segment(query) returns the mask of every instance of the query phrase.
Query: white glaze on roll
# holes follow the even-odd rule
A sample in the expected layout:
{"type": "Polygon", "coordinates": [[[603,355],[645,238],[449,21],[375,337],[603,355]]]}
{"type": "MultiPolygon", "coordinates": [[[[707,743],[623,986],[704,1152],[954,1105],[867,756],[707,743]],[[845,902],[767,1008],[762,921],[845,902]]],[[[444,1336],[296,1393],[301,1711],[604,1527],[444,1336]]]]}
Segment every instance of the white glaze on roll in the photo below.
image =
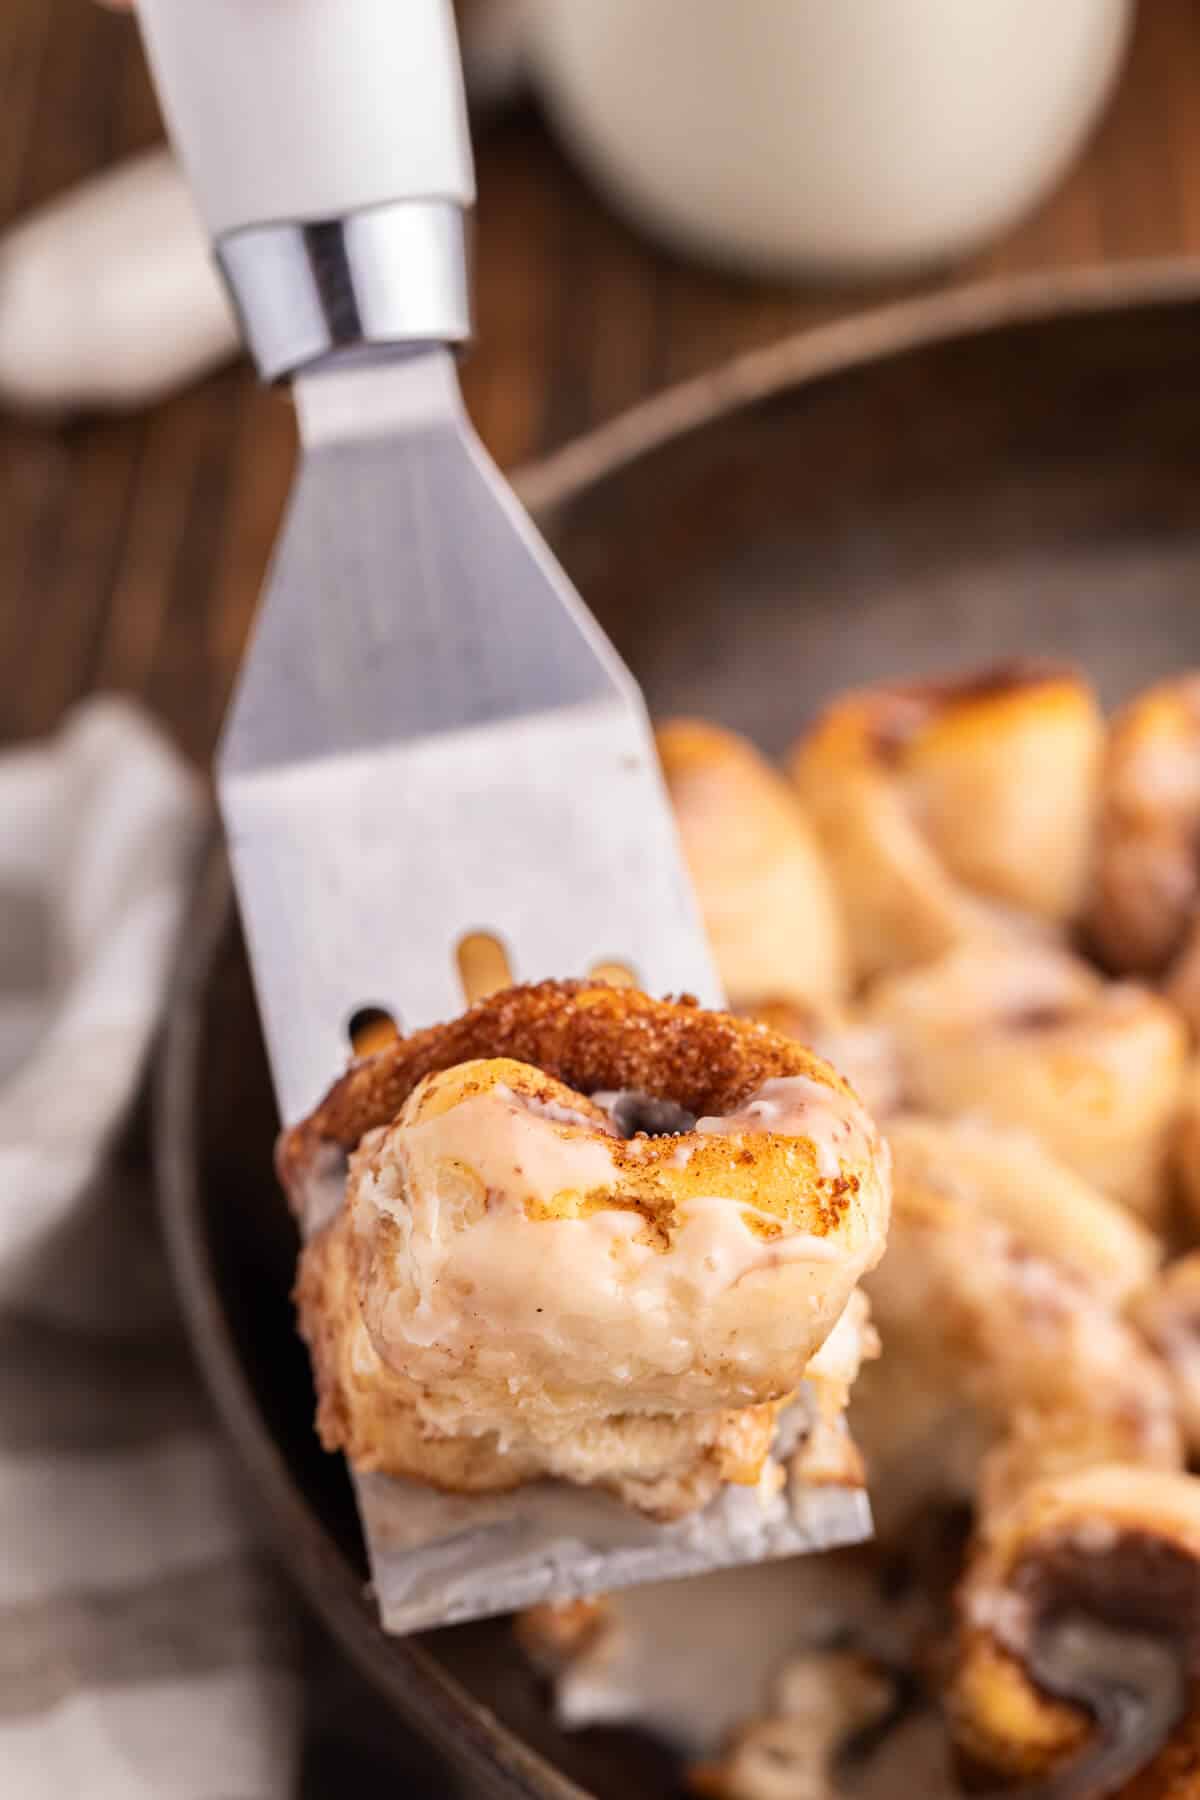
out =
{"type": "Polygon", "coordinates": [[[705,1135],[733,1136],[746,1132],[759,1132],[788,1137],[804,1137],[813,1147],[822,1179],[836,1180],[844,1163],[868,1160],[879,1141],[875,1126],[859,1103],[804,1075],[767,1080],[735,1113],[724,1117],[705,1118],[697,1121],[696,1131],[705,1135]]]}
{"type": "Polygon", "coordinates": [[[695,1133],[624,1140],[593,1103],[521,1065],[498,1061],[466,1065],[416,1089],[395,1125],[369,1135],[355,1159],[347,1194],[359,1246],[363,1315],[381,1357],[421,1388],[421,1409],[443,1429],[507,1429],[519,1414],[522,1429],[565,1430],[585,1415],[745,1406],[789,1393],[838,1319],[858,1278],[881,1254],[888,1210],[887,1153],[861,1107],[841,1091],[804,1076],[768,1082],[730,1117],[699,1120],[695,1133]]]}

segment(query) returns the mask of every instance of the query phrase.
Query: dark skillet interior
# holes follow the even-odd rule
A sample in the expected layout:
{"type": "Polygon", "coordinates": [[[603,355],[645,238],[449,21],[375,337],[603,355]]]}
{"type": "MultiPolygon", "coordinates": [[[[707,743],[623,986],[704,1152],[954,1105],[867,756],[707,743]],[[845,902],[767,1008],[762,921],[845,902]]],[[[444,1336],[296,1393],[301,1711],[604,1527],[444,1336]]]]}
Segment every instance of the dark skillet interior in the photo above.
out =
{"type": "MultiPolygon", "coordinates": [[[[848,682],[1034,651],[1086,662],[1110,701],[1145,679],[1200,657],[1200,315],[1192,304],[1164,304],[1123,312],[1039,321],[911,350],[780,392],[717,418],[592,481],[544,520],[559,555],[642,682],[654,711],[697,710],[748,731],[771,750],[781,749],[825,694],[848,682]]],[[[459,1754],[473,1793],[572,1794],[566,1773],[593,1793],[629,1799],[671,1791],[670,1763],[653,1747],[613,1733],[566,1740],[548,1722],[538,1691],[498,1625],[457,1630],[410,1645],[383,1639],[373,1622],[351,1493],[341,1464],[316,1446],[307,1360],[293,1333],[288,1291],[295,1244],[270,1170],[275,1114],[220,851],[213,851],[173,1001],[159,1099],[159,1174],[172,1257],[198,1353],[224,1416],[269,1508],[282,1556],[334,1633],[408,1719],[459,1754]]]]}

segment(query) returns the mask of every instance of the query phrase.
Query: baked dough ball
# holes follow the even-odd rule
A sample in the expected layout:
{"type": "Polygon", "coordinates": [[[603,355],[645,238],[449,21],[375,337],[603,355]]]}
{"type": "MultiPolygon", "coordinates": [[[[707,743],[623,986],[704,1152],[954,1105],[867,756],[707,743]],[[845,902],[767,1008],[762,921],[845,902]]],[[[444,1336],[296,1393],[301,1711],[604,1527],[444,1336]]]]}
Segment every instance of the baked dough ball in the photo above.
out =
{"type": "Polygon", "coordinates": [[[1061,1162],[1153,1223],[1162,1219],[1167,1197],[1167,1164],[1188,1051],[1187,1028],[1178,1012],[1160,996],[1135,984],[1107,982],[1088,966],[1060,949],[1031,943],[967,943],[924,967],[891,977],[875,986],[866,1008],[869,1018],[891,1030],[898,1045],[905,1089],[911,1106],[943,1116],[971,1114],[1029,1130],[1061,1162]]]}
{"type": "Polygon", "coordinates": [[[1173,1384],[1180,1423],[1192,1459],[1200,1457],[1200,1251],[1192,1251],[1169,1264],[1157,1277],[1147,1282],[1131,1303],[1130,1315],[1169,1370],[1173,1384]]]}
{"type": "MultiPolygon", "coordinates": [[[[1082,1707],[1051,1696],[1036,1674],[1036,1647],[1039,1624],[1073,1611],[1117,1630],[1157,1634],[1175,1642],[1185,1681],[1200,1677],[1200,1480],[1182,1473],[1112,1464],[1076,1471],[1032,1486],[1018,1504],[985,1525],[961,1593],[962,1634],[947,1703],[951,1733],[976,1785],[1043,1780],[1095,1747],[1099,1733],[1093,1716],[1082,1707]]],[[[1158,1785],[1172,1761],[1169,1747],[1127,1790],[1144,1800],[1186,1793],[1187,1788],[1158,1785]]]]}
{"type": "Polygon", "coordinates": [[[943,681],[883,684],[845,694],[828,707],[791,753],[790,772],[829,859],[848,926],[855,975],[863,979],[932,959],[966,937],[1034,927],[1053,930],[1073,919],[1083,902],[1094,822],[1103,721],[1090,685],[1070,671],[1022,663],[943,681]]]}
{"type": "Polygon", "coordinates": [[[895,1158],[893,1215],[887,1255],[864,1282],[884,1351],[856,1389],[851,1409],[855,1434],[866,1455],[876,1512],[884,1530],[902,1524],[934,1496],[974,1500],[987,1512],[1051,1471],[1114,1460],[1177,1468],[1183,1455],[1169,1374],[1113,1304],[1122,1294],[1114,1257],[1124,1242],[1136,1269],[1152,1268],[1154,1249],[1118,1206],[1083,1187],[1039,1149],[992,1127],[965,1128],[900,1119],[889,1127],[895,1158]],[[1047,1215],[1055,1200],[1064,1200],[1070,1215],[1057,1220],[1035,1217],[1039,1197],[1047,1215]],[[1044,1184],[1031,1194],[1020,1191],[1022,1169],[1044,1184]],[[1070,1242],[1075,1227],[1086,1242],[1070,1242]]]}
{"type": "Polygon", "coordinates": [[[743,737],[700,721],[681,719],[664,724],[657,734],[659,752],[686,859],[727,997],[735,1007],[772,997],[795,1003],[828,1004],[845,994],[849,975],[845,935],[830,875],[811,826],[791,786],[743,737]]]}
{"type": "Polygon", "coordinates": [[[1107,965],[1116,972],[1162,980],[1196,1027],[1200,1025],[1200,673],[1192,673],[1153,686],[1131,702],[1114,717],[1104,757],[1095,866],[1087,920],[1092,942],[1107,965]]]}
{"type": "MultiPolygon", "coordinates": [[[[347,1074],[312,1117],[281,1140],[279,1164],[294,1195],[339,1151],[350,1155],[343,1205],[303,1251],[297,1292],[303,1331],[314,1350],[325,1442],[343,1446],[357,1463],[453,1486],[511,1485],[536,1471],[607,1484],[664,1514],[702,1503],[718,1479],[757,1481],[770,1451],[777,1413],[846,1316],[859,1278],[883,1253],[890,1199],[889,1158],[872,1122],[841,1078],[807,1050],[750,1023],[600,985],[547,983],[491,997],[458,1021],[389,1046],[347,1074]]],[[[825,1377],[845,1400],[845,1356],[825,1377]]],[[[869,1345],[865,1319],[855,1327],[856,1357],[869,1345]]]]}
{"type": "Polygon", "coordinates": [[[960,1200],[1004,1227],[1035,1256],[1047,1259],[1087,1285],[1095,1296],[1119,1309],[1156,1278],[1162,1256],[1161,1242],[1153,1231],[1055,1157],[1031,1133],[973,1117],[944,1120],[906,1113],[888,1122],[896,1187],[920,1185],[960,1200]]]}

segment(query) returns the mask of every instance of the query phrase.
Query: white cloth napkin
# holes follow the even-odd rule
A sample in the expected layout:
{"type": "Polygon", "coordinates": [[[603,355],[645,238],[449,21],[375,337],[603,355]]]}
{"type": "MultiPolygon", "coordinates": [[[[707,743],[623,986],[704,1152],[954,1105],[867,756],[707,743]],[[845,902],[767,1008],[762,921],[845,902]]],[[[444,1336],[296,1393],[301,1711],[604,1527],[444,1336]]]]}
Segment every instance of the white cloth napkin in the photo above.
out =
{"type": "Polygon", "coordinates": [[[53,741],[0,756],[0,1794],[26,1800],[273,1800],[293,1792],[299,1686],[288,1610],[253,1541],[253,1529],[182,1343],[155,1233],[143,1162],[129,1121],[162,1003],[204,808],[197,781],[135,710],[121,701],[94,700],[74,713],[53,741]]]}

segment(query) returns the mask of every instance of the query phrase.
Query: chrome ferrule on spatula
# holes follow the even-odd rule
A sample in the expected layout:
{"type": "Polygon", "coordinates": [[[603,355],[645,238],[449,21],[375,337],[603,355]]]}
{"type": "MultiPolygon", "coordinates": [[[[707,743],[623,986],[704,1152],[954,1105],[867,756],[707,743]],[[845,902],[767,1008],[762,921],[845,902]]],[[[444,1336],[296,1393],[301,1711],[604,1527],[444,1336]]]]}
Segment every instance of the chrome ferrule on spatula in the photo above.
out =
{"type": "Polygon", "coordinates": [[[265,379],[293,382],[303,456],[218,759],[219,794],[281,1112],[289,1123],[314,1103],[345,1061],[347,1021],[362,1004],[383,1006],[411,1030],[462,1010],[456,948],[467,934],[485,930],[502,943],[515,980],[578,975],[615,960],[651,990],[719,994],[678,851],[638,690],[476,441],[462,410],[452,350],[470,334],[464,223],[475,189],[450,0],[143,0],[141,22],[172,137],[187,168],[255,359],[265,379]]]}

